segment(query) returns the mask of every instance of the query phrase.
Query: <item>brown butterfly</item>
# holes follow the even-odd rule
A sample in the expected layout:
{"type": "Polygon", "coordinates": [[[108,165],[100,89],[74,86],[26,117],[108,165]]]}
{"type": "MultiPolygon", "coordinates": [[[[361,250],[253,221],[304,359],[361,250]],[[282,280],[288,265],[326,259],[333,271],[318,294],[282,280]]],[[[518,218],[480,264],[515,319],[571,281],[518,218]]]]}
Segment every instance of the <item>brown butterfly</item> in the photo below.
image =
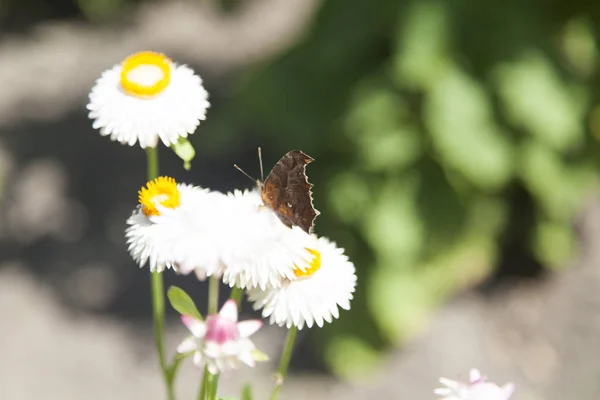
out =
{"type": "MultiPolygon", "coordinates": [[[[257,184],[261,194],[261,198],[265,206],[270,207],[287,227],[297,226],[308,233],[312,233],[315,218],[319,215],[319,211],[314,208],[311,189],[313,185],[308,182],[305,166],[315,160],[300,150],[292,150],[285,154],[274,166],[264,181],[257,180],[257,184]]],[[[261,152],[259,147],[259,156],[261,172],[261,179],[263,172],[261,152]]],[[[247,176],[254,180],[236,165],[233,165],[247,176]]]]}

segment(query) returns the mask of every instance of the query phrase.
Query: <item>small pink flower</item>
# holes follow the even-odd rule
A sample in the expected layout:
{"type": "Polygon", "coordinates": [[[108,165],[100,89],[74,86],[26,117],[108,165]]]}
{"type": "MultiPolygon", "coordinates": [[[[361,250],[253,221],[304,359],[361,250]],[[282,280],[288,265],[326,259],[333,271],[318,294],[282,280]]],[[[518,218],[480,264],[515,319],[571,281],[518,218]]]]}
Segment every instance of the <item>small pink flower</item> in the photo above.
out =
{"type": "Polygon", "coordinates": [[[501,387],[493,383],[487,381],[487,377],[481,375],[477,369],[470,370],[470,382],[467,384],[445,378],[440,378],[440,382],[447,387],[435,389],[434,393],[444,397],[440,400],[509,400],[514,391],[514,385],[509,383],[501,387]]]}
{"type": "Polygon", "coordinates": [[[193,335],[183,341],[177,348],[177,353],[188,353],[193,352],[193,363],[199,367],[206,364],[210,373],[214,375],[229,370],[238,368],[241,362],[253,368],[255,361],[265,358],[255,347],[249,337],[257,331],[262,325],[261,320],[252,320],[237,322],[237,306],[234,300],[228,300],[223,306],[218,314],[209,315],[205,322],[187,315],[182,315],[182,321],[193,335]]]}

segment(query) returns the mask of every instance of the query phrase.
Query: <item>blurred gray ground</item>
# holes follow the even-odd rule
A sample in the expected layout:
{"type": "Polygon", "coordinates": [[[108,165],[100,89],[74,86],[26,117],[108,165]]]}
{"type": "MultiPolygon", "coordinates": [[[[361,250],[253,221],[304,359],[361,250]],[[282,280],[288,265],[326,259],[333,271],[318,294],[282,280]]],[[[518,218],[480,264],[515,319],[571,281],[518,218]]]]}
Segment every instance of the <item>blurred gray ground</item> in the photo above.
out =
{"type": "MultiPolygon", "coordinates": [[[[147,271],[139,271],[127,257],[123,240],[124,221],[135,204],[135,189],[143,183],[143,152],[111,143],[93,132],[83,110],[87,92],[101,71],[132,51],[147,48],[158,49],[192,64],[211,86],[229,73],[270,55],[302,33],[316,2],[303,0],[261,0],[226,21],[212,12],[207,4],[193,6],[183,3],[155,4],[143,10],[125,33],[61,24],[40,28],[29,37],[5,39],[0,45],[0,173],[2,204],[0,219],[0,400],[67,399],[161,399],[163,394],[153,350],[147,271]]],[[[592,201],[579,222],[582,241],[581,257],[566,271],[534,281],[506,282],[493,290],[475,290],[458,296],[432,317],[430,325],[404,348],[388,353],[378,370],[357,383],[340,382],[329,376],[295,368],[284,390],[284,399],[328,398],[333,399],[431,399],[438,377],[465,378],[470,367],[478,367],[497,382],[515,381],[518,400],[600,399],[600,218],[600,201],[592,201]]],[[[248,184],[233,172],[228,175],[231,161],[204,153],[184,179],[222,190],[248,184]]],[[[238,395],[240,385],[252,380],[258,399],[266,398],[273,364],[267,363],[223,378],[222,395],[238,395]]],[[[257,344],[276,360],[285,333],[282,329],[267,327],[257,334],[257,344]]],[[[199,372],[186,363],[177,384],[180,399],[193,399],[198,386],[199,372]]],[[[186,333],[172,312],[168,316],[167,349],[173,349],[186,333]]],[[[203,286],[169,274],[166,281],[193,291],[201,302],[203,286]]],[[[166,154],[163,171],[183,176],[178,161],[166,154]]]]}

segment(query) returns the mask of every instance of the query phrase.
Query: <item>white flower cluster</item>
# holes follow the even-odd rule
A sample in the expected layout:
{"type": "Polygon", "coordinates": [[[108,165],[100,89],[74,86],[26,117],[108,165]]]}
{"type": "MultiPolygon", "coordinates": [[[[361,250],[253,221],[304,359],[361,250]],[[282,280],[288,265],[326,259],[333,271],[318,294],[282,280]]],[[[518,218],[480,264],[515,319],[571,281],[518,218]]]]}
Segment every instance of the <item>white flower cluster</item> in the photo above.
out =
{"type": "MultiPolygon", "coordinates": [[[[339,308],[349,309],[356,283],[355,267],[334,243],[305,232],[301,227],[285,225],[273,210],[264,204],[258,191],[237,191],[225,194],[189,185],[178,184],[172,178],[160,177],[148,183],[139,193],[139,205],[127,221],[126,236],[130,254],[141,267],[147,264],[152,271],[172,269],[181,274],[193,273],[202,280],[209,276],[221,277],[225,284],[247,290],[255,309],[262,309],[262,315],[272,323],[297,328],[320,326],[339,317],[339,308]]],[[[88,108],[93,127],[112,140],[132,146],[138,143],[143,148],[155,148],[160,141],[167,146],[175,145],[195,131],[210,105],[201,78],[185,65],[178,65],[163,54],[146,51],[133,54],[103,73],[91,90],[88,108]]],[[[219,314],[209,315],[206,323],[185,315],[183,321],[194,335],[180,346],[179,352],[193,352],[196,364],[205,360],[211,372],[235,367],[241,362],[252,365],[254,348],[248,337],[260,327],[260,321],[237,323],[237,306],[229,301],[219,314]]]]}
{"type": "Polygon", "coordinates": [[[249,299],[272,324],[297,328],[321,326],[339,316],[339,308],[349,309],[356,283],[355,267],[335,244],[324,238],[319,238],[298,228],[285,226],[272,209],[262,204],[260,194],[255,190],[225,194],[183,184],[178,184],[171,178],[161,177],[148,183],[139,193],[140,204],[127,221],[126,235],[130,254],[140,266],[148,265],[153,272],[171,268],[181,274],[195,273],[200,279],[210,276],[222,277],[224,283],[247,290],[249,299]]]}
{"type": "MultiPolygon", "coordinates": [[[[225,194],[194,186],[177,183],[172,178],[160,177],[150,182],[139,191],[139,205],[127,221],[126,236],[130,254],[141,268],[146,265],[153,271],[172,269],[181,274],[193,273],[202,280],[209,276],[220,277],[225,284],[246,290],[250,301],[274,325],[300,328],[320,326],[339,317],[339,308],[349,310],[356,284],[355,267],[342,250],[326,238],[320,238],[296,226],[289,227],[281,221],[276,212],[263,203],[259,190],[241,191],[225,194]]],[[[89,117],[94,120],[93,127],[113,140],[132,146],[138,143],[143,148],[156,147],[160,141],[168,147],[175,144],[195,131],[210,105],[201,78],[185,65],[178,65],[161,53],[141,52],[132,55],[103,73],[90,92],[89,117]]],[[[182,321],[193,334],[179,345],[177,353],[193,355],[195,365],[206,365],[212,375],[235,368],[242,364],[252,366],[264,357],[248,338],[263,325],[260,320],[238,322],[236,301],[228,300],[219,313],[208,315],[205,321],[189,315],[182,315],[182,321]]],[[[488,381],[476,370],[472,370],[468,384],[441,378],[440,382],[446,386],[433,392],[446,400],[509,400],[514,390],[512,383],[501,387],[488,381]]]]}

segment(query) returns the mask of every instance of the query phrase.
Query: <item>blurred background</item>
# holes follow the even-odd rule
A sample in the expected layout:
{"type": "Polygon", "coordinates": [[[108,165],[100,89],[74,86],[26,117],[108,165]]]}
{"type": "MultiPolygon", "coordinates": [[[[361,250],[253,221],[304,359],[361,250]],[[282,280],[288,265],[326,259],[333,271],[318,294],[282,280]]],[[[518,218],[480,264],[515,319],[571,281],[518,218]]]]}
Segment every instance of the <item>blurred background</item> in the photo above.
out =
{"type": "MultiPolygon", "coordinates": [[[[124,239],[125,221],[137,202],[137,191],[145,182],[145,152],[113,143],[92,130],[85,108],[88,92],[101,72],[137,50],[156,50],[193,67],[204,79],[213,106],[192,140],[198,154],[188,173],[169,149],[161,149],[161,172],[184,181],[224,191],[253,186],[251,182],[232,167],[234,162],[258,177],[257,147],[261,145],[267,169],[290,149],[300,148],[317,160],[308,167],[319,215],[315,230],[345,248],[358,269],[359,283],[351,310],[323,329],[302,330],[283,398],[368,399],[432,399],[439,376],[466,379],[469,367],[478,367],[496,383],[516,382],[515,400],[600,399],[600,201],[597,194],[600,174],[600,78],[598,50],[600,3],[592,1],[346,0],[26,0],[0,0],[0,399],[164,399],[153,347],[148,270],[139,270],[127,254],[124,239]]],[[[237,396],[241,384],[252,381],[258,399],[267,397],[273,363],[223,378],[222,395],[237,396]]],[[[268,326],[258,334],[258,346],[277,361],[286,330],[268,326]]],[[[187,363],[177,384],[181,400],[194,398],[201,374],[187,363]]],[[[166,285],[180,285],[202,304],[207,288],[193,279],[166,273],[166,285]]],[[[172,352],[186,332],[169,308],[166,347],[172,352]]],[[[243,314],[253,315],[247,303],[243,314]]]]}

